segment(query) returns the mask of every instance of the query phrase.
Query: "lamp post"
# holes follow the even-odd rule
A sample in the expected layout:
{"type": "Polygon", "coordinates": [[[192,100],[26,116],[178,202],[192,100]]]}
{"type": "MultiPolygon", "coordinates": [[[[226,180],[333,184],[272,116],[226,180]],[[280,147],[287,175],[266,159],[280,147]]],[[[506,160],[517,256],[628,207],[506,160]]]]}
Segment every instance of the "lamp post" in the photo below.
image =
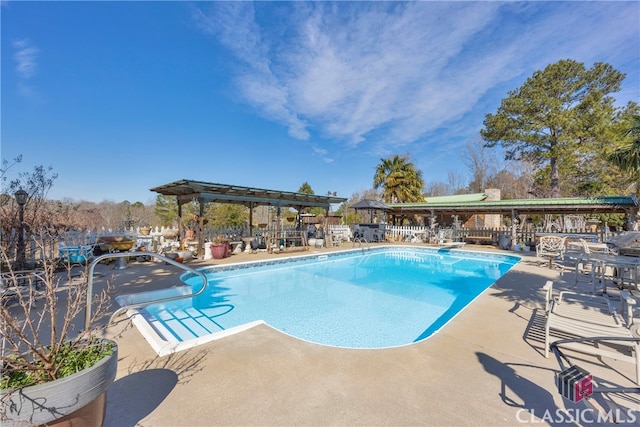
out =
{"type": "Polygon", "coordinates": [[[24,206],[26,203],[28,197],[28,193],[21,188],[14,194],[17,203],[19,207],[19,231],[17,244],[16,265],[17,268],[20,269],[24,268],[25,262],[25,252],[24,229],[24,206]]]}

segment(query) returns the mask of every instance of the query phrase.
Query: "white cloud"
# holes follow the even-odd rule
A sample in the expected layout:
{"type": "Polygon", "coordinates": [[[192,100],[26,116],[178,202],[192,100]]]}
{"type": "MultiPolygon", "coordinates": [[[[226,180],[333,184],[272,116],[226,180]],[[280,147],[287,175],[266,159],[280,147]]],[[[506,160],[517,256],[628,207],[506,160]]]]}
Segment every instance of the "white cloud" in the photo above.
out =
{"type": "Polygon", "coordinates": [[[21,79],[27,79],[35,75],[36,67],[36,56],[38,52],[38,49],[32,46],[28,39],[23,39],[13,42],[13,46],[16,50],[14,57],[16,64],[16,72],[21,79]]]}
{"type": "Polygon", "coordinates": [[[299,118],[297,114],[292,111],[289,105],[289,90],[287,85],[283,85],[273,73],[271,69],[271,61],[269,57],[269,45],[261,38],[261,31],[255,22],[254,8],[252,2],[215,2],[210,5],[212,13],[208,14],[199,9],[193,9],[193,16],[198,26],[207,33],[217,36],[223,46],[230,50],[238,60],[240,64],[235,79],[243,97],[250,103],[258,107],[266,117],[286,125],[289,129],[289,134],[293,137],[305,140],[309,138],[305,122],[299,118]]]}
{"type": "Polygon", "coordinates": [[[570,58],[587,63],[637,55],[638,41],[638,5],[620,3],[614,8],[605,3],[591,2],[550,3],[522,2],[413,2],[284,3],[215,2],[205,11],[194,8],[194,16],[202,29],[213,36],[232,53],[238,64],[233,68],[242,99],[257,108],[264,116],[287,126],[292,137],[307,140],[310,128],[324,137],[342,140],[350,147],[363,145],[373,152],[389,152],[426,139],[427,135],[472,112],[483,98],[490,96],[498,100],[506,95],[506,91],[492,92],[509,82],[522,82],[535,71],[562,58],[570,58]]]}
{"type": "Polygon", "coordinates": [[[334,159],[329,156],[329,151],[315,145],[311,147],[314,154],[315,155],[321,158],[323,162],[328,163],[333,163],[334,159]]]}
{"type": "Polygon", "coordinates": [[[17,85],[19,93],[26,98],[37,99],[37,94],[29,81],[36,73],[37,64],[36,59],[38,53],[38,49],[32,45],[28,39],[21,39],[12,43],[15,50],[13,57],[16,63],[16,73],[18,77],[18,81],[17,85]]]}

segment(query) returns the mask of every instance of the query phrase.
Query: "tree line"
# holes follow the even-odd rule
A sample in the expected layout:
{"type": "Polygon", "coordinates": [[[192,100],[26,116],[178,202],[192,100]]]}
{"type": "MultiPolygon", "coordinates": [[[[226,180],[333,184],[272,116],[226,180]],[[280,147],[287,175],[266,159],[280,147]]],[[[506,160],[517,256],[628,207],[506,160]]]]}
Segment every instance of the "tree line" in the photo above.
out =
{"type": "MultiPolygon", "coordinates": [[[[421,171],[417,169],[408,154],[397,154],[381,159],[375,170],[371,188],[357,191],[336,211],[352,222],[360,220],[348,206],[366,197],[387,202],[419,202],[428,197],[481,192],[488,188],[499,188],[504,199],[516,199],[536,197],[583,197],[637,193],[640,189],[640,109],[635,101],[616,108],[613,93],[619,91],[625,75],[608,64],[596,63],[590,69],[580,62],[564,59],[533,73],[521,87],[508,92],[495,113],[486,115],[479,137],[467,143],[461,156],[470,176],[468,181],[450,171],[446,181],[425,182],[421,171]]],[[[3,232],[7,233],[17,222],[17,208],[13,195],[18,188],[23,188],[29,195],[25,211],[25,225],[45,224],[79,228],[137,226],[171,226],[177,223],[177,203],[175,199],[159,195],[151,206],[136,202],[53,200],[46,197],[57,176],[52,169],[39,166],[33,170],[19,173],[17,178],[7,182],[6,172],[23,160],[20,155],[11,162],[3,159],[0,171],[3,190],[0,196],[0,212],[3,232]]],[[[249,217],[247,208],[239,205],[211,203],[205,209],[205,223],[215,226],[245,226],[249,217]]],[[[183,205],[183,219],[196,221],[197,204],[183,205]]],[[[307,181],[297,191],[306,194],[315,194],[307,181]]],[[[296,214],[285,210],[284,217],[296,214]]],[[[259,213],[255,221],[264,222],[259,213]]]]}

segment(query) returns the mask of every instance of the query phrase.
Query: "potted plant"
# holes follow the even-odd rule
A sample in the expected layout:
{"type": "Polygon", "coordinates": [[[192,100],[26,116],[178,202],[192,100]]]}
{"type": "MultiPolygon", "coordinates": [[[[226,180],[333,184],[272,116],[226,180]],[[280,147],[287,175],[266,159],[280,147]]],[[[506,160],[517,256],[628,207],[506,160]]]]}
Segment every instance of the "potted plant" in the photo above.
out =
{"type": "Polygon", "coordinates": [[[151,227],[149,226],[144,226],[140,228],[140,234],[146,236],[150,235],[151,231],[151,227]]]}
{"type": "Polygon", "coordinates": [[[176,229],[168,229],[163,232],[163,235],[164,239],[170,240],[174,240],[178,238],[178,230],[176,229]]]}
{"type": "Polygon", "coordinates": [[[105,320],[109,304],[108,291],[112,283],[108,279],[106,289],[91,299],[94,315],[81,327],[87,302],[86,282],[72,273],[73,265],[67,260],[64,272],[57,271],[58,260],[47,256],[46,246],[61,237],[54,231],[49,229],[29,238],[32,242],[36,242],[40,253],[45,254],[38,262],[37,269],[28,272],[29,280],[25,283],[23,269],[19,281],[11,243],[0,246],[0,259],[3,267],[0,312],[0,360],[2,376],[0,382],[0,426],[43,425],[77,425],[80,419],[83,425],[101,426],[104,420],[106,405],[106,391],[115,378],[117,367],[117,343],[100,336],[97,325],[105,320]]]}
{"type": "Polygon", "coordinates": [[[223,235],[216,235],[213,239],[213,243],[211,246],[211,251],[213,259],[221,259],[227,256],[228,250],[229,252],[228,245],[228,239],[223,235]]]}

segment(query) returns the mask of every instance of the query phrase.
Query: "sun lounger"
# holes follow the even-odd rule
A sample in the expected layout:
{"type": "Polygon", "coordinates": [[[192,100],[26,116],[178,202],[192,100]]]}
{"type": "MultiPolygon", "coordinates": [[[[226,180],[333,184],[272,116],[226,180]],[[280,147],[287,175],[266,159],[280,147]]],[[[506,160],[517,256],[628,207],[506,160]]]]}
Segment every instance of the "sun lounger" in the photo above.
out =
{"type": "Polygon", "coordinates": [[[589,295],[570,292],[562,292],[558,298],[552,298],[552,281],[545,283],[547,318],[545,329],[545,358],[549,353],[552,331],[566,337],[591,338],[591,342],[579,341],[567,343],[564,347],[582,353],[605,357],[636,364],[636,382],[640,385],[640,343],[633,339],[640,337],[638,325],[633,323],[633,308],[635,301],[626,291],[620,292],[620,312],[616,311],[608,297],[589,295]],[[601,343],[614,343],[616,347],[605,345],[601,343]]]}

